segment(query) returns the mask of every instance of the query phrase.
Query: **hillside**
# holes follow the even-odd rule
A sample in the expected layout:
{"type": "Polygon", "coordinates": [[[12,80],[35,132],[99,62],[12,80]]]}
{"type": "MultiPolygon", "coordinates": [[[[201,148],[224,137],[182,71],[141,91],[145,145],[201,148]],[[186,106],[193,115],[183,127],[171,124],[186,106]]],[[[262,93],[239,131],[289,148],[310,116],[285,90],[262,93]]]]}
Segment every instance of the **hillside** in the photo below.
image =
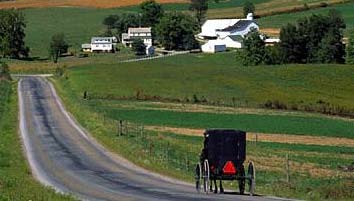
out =
{"type": "Polygon", "coordinates": [[[283,109],[304,110],[317,109],[321,110],[329,107],[354,108],[353,98],[354,82],[352,75],[354,71],[354,66],[320,64],[316,65],[292,65],[270,66],[244,67],[236,60],[235,52],[212,55],[201,54],[178,56],[164,59],[144,62],[109,65],[88,65],[70,69],[69,76],[73,89],[78,95],[87,89],[93,98],[108,99],[136,98],[138,96],[143,99],[169,101],[203,101],[209,104],[217,104],[253,107],[263,107],[269,104],[283,109]],[[107,89],[108,85],[115,86],[107,89]]]}

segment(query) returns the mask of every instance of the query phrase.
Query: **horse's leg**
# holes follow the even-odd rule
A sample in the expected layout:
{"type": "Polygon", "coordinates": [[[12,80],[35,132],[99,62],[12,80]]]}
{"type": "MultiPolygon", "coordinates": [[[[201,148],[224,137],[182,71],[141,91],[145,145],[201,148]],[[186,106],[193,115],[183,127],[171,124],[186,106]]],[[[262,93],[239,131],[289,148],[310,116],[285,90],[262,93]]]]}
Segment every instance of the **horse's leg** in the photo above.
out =
{"type": "Polygon", "coordinates": [[[218,191],[218,189],[216,179],[214,179],[214,187],[215,185],[214,193],[217,193],[218,191]]]}
{"type": "Polygon", "coordinates": [[[220,178],[220,193],[224,193],[224,190],[222,184],[222,180],[220,178]]]}
{"type": "Polygon", "coordinates": [[[210,185],[210,192],[213,192],[213,182],[211,180],[210,185]]]}

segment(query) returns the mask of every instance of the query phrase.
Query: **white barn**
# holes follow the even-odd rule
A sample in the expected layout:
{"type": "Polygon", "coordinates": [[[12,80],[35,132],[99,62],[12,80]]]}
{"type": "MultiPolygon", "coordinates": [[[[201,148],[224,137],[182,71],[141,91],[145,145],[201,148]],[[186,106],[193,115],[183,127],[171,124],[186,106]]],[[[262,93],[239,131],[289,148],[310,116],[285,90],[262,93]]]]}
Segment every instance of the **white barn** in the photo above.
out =
{"type": "Polygon", "coordinates": [[[236,35],[244,37],[246,35],[252,30],[259,30],[259,27],[253,18],[253,14],[251,13],[244,19],[219,19],[207,20],[202,26],[202,32],[198,34],[198,38],[206,40],[211,39],[224,38],[228,37],[226,36],[236,35]]]}
{"type": "Polygon", "coordinates": [[[223,38],[218,38],[217,40],[221,41],[219,42],[225,44],[227,48],[242,48],[243,46],[243,37],[239,35],[230,35],[223,38]]]}
{"type": "Polygon", "coordinates": [[[202,51],[206,53],[213,53],[226,51],[226,46],[222,41],[218,40],[209,40],[207,43],[201,46],[202,51]]]}

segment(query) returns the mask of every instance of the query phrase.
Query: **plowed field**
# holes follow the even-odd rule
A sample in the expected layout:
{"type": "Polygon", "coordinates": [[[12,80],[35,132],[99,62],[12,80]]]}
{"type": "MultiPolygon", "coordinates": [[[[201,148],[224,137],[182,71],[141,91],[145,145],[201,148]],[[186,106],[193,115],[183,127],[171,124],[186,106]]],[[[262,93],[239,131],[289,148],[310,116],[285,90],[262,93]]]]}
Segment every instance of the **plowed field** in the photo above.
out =
{"type": "MultiPolygon", "coordinates": [[[[9,1],[1,2],[0,5],[0,9],[7,8],[30,8],[57,7],[84,7],[105,8],[109,8],[127,6],[136,5],[142,2],[144,0],[17,0],[15,1],[9,1]]],[[[157,0],[158,2],[163,3],[182,3],[188,1],[186,0],[157,0]]]]}

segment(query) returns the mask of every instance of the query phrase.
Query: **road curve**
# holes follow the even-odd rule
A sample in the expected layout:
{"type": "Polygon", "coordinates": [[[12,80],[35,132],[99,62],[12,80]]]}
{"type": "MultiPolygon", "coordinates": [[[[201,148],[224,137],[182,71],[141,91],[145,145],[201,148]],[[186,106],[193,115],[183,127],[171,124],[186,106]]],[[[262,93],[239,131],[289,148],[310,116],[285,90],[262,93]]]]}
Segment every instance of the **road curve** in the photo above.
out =
{"type": "Polygon", "coordinates": [[[44,77],[22,77],[19,82],[18,93],[19,97],[20,117],[20,130],[27,157],[34,176],[43,184],[54,188],[58,191],[71,194],[82,200],[196,200],[270,200],[270,198],[233,195],[216,195],[212,194],[206,195],[196,193],[193,185],[173,180],[147,171],[134,165],[122,158],[109,152],[100,145],[81,128],[65,110],[52,85],[44,77]]]}

